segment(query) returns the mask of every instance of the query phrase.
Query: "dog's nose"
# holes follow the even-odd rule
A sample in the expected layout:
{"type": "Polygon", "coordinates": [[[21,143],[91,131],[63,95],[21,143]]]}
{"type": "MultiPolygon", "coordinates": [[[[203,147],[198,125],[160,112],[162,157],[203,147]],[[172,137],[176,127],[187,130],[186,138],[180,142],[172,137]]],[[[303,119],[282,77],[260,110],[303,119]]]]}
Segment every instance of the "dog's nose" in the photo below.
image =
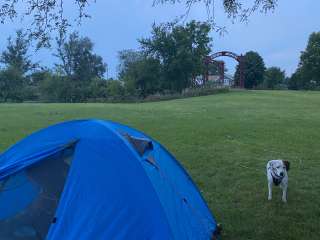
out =
{"type": "Polygon", "coordinates": [[[284,174],[282,171],[280,174],[281,178],[284,174]]]}

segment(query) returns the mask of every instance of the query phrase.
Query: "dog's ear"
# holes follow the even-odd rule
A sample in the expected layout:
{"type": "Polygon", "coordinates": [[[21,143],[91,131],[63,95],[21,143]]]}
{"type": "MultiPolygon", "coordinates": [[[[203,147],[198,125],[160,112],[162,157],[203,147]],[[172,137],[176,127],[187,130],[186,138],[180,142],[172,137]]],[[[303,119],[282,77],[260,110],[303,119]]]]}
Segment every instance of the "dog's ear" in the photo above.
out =
{"type": "Polygon", "coordinates": [[[290,162],[288,161],[283,161],[284,164],[286,168],[286,171],[289,171],[290,167],[290,162]]]}

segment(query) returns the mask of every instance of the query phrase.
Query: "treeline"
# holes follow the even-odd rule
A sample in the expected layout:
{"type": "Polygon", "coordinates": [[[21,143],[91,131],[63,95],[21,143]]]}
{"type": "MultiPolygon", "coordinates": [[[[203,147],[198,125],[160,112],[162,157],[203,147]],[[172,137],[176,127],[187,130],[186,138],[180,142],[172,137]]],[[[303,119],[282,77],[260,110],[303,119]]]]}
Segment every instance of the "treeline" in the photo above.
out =
{"type": "Polygon", "coordinates": [[[203,73],[204,69],[203,59],[210,53],[211,45],[211,40],[209,36],[210,24],[193,21],[185,25],[180,25],[176,23],[170,23],[152,26],[151,38],[139,39],[140,51],[126,50],[119,52],[119,74],[117,80],[103,78],[107,67],[101,56],[94,53],[92,41],[86,37],[82,37],[77,33],[73,33],[66,38],[58,41],[54,56],[58,59],[53,68],[49,69],[31,61],[29,53],[30,43],[26,35],[21,30],[17,31],[15,38],[9,38],[7,47],[2,53],[0,59],[2,66],[0,73],[0,101],[4,102],[37,101],[64,102],[76,102],[97,101],[118,100],[138,98],[145,98],[150,95],[157,94],[176,94],[194,86],[196,76],[203,73]]]}
{"type": "Polygon", "coordinates": [[[40,65],[39,63],[32,63],[29,53],[30,43],[26,35],[20,30],[18,30],[14,39],[9,38],[6,50],[2,52],[0,60],[3,66],[0,72],[0,101],[7,102],[36,101],[65,102],[83,102],[93,98],[106,98],[110,96],[117,97],[123,95],[123,86],[120,81],[111,80],[107,81],[103,78],[106,71],[106,65],[103,61],[102,57],[93,52],[93,44],[89,38],[85,37],[80,37],[78,33],[73,33],[63,42],[58,42],[56,52],[54,55],[58,60],[53,69],[49,69],[40,65]]]}
{"type": "MultiPolygon", "coordinates": [[[[243,86],[248,89],[266,89],[270,90],[275,89],[287,89],[287,79],[285,75],[285,71],[282,70],[278,67],[272,67],[266,68],[263,58],[256,52],[252,51],[248,51],[244,56],[244,67],[243,72],[245,81],[243,86]]],[[[240,71],[239,64],[236,68],[236,71],[234,77],[236,84],[239,85],[240,77],[240,71]]]]}
{"type": "MultiPolygon", "coordinates": [[[[244,56],[245,66],[244,70],[245,84],[245,88],[252,89],[279,89],[302,90],[320,90],[320,32],[315,32],[310,35],[306,50],[301,53],[300,60],[297,70],[293,73],[291,77],[286,77],[285,72],[277,67],[266,68],[262,57],[256,52],[251,51],[246,53],[244,56]]],[[[239,72],[239,67],[238,65],[235,74],[235,81],[238,82],[240,78],[239,72]]]]}
{"type": "MultiPolygon", "coordinates": [[[[191,90],[198,86],[197,77],[205,72],[206,68],[203,60],[211,51],[211,39],[208,35],[212,27],[207,23],[193,21],[184,25],[172,23],[153,25],[150,38],[139,39],[140,50],[124,50],[119,53],[119,63],[117,80],[104,78],[107,67],[101,56],[94,53],[93,44],[89,38],[80,36],[77,32],[70,34],[66,39],[58,39],[54,56],[57,60],[54,67],[50,69],[32,61],[29,53],[31,45],[25,33],[20,30],[16,32],[16,37],[8,39],[8,43],[5,49],[0,55],[0,102],[44,101],[53,102],[117,101],[142,99],[164,95],[168,97],[186,92],[191,95],[202,95],[198,88],[193,94],[191,90]]],[[[252,89],[265,89],[320,90],[320,32],[311,34],[306,50],[302,52],[299,65],[295,73],[290,77],[286,77],[285,72],[277,67],[266,68],[263,58],[256,52],[251,51],[244,54],[245,67],[244,71],[245,88],[252,89]]],[[[239,66],[236,68],[235,77],[236,86],[239,79],[239,66]]],[[[210,72],[218,73],[217,66],[211,65],[210,72]]],[[[208,88],[204,90],[205,94],[209,94],[208,89],[212,88],[212,84],[208,84],[208,88]]]]}

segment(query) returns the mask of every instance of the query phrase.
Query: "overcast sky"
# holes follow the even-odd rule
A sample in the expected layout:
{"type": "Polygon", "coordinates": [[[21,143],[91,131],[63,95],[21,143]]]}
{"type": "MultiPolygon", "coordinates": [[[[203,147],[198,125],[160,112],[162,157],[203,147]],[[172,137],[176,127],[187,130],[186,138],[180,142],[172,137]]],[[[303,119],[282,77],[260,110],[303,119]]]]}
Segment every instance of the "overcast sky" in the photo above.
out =
{"type": "MultiPolygon", "coordinates": [[[[252,50],[258,52],[264,59],[267,67],[274,66],[280,67],[286,71],[287,75],[292,74],[295,70],[299,61],[300,52],[305,49],[309,35],[313,32],[320,31],[320,0],[305,0],[301,1],[285,0],[279,0],[279,4],[274,13],[262,14],[258,12],[251,17],[249,23],[245,24],[236,22],[233,25],[230,20],[226,18],[221,7],[216,6],[216,19],[218,24],[227,28],[228,33],[221,36],[215,32],[211,33],[213,40],[213,52],[224,50],[232,51],[239,54],[252,50]]],[[[118,57],[118,51],[125,49],[138,49],[138,44],[137,39],[149,36],[153,22],[158,23],[170,21],[184,13],[185,8],[181,5],[171,5],[152,7],[153,0],[128,0],[124,1],[114,0],[97,0],[97,3],[90,6],[88,10],[92,17],[92,19],[86,21],[79,27],[74,28],[82,34],[91,38],[95,45],[95,52],[102,56],[109,67],[109,77],[115,77],[117,73],[118,57]]],[[[1,35],[0,36],[0,48],[1,52],[5,48],[6,40],[15,30],[23,25],[18,23],[7,23],[5,24],[0,24],[1,35]]],[[[57,61],[48,50],[43,50],[34,54],[33,58],[44,65],[52,66],[53,62],[57,61]]],[[[196,5],[190,14],[188,20],[206,20],[206,13],[202,5],[196,5]]],[[[234,72],[235,64],[234,60],[226,58],[222,58],[226,63],[230,73],[234,72]]],[[[72,16],[72,8],[67,8],[67,14],[72,16]]]]}

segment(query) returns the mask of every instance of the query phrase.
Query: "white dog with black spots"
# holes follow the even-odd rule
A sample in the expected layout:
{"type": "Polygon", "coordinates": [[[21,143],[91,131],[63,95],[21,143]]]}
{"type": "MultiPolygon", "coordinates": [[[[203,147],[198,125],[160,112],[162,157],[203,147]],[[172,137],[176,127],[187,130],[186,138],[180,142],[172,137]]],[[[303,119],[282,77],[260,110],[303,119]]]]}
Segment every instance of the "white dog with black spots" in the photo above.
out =
{"type": "Polygon", "coordinates": [[[290,167],[290,163],[288,161],[278,160],[270,160],[267,164],[267,169],[268,189],[268,200],[272,200],[272,186],[274,185],[278,186],[279,184],[282,191],[282,200],[283,202],[287,202],[287,198],[288,178],[288,172],[290,167]]]}

